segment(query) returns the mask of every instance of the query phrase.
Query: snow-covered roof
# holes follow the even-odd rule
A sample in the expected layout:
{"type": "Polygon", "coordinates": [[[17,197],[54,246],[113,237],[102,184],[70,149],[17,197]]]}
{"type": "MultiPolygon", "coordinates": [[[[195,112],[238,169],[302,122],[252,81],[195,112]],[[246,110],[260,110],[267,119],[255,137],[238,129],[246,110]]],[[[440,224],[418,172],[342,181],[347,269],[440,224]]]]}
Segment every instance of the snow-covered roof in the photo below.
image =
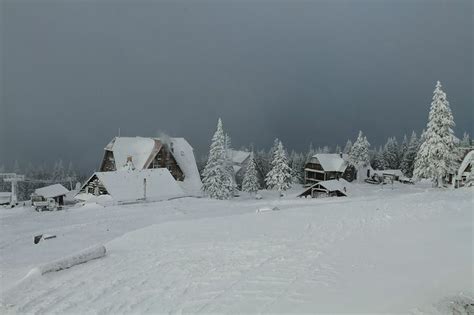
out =
{"type": "Polygon", "coordinates": [[[240,165],[246,161],[250,156],[251,152],[229,149],[229,154],[233,163],[236,164],[240,165]]]}
{"type": "Polygon", "coordinates": [[[115,202],[133,202],[144,198],[146,193],[146,199],[155,201],[160,200],[164,200],[176,197],[184,196],[184,192],[172,176],[168,169],[164,168],[155,169],[135,170],[133,171],[123,170],[108,172],[97,172],[94,174],[104,186],[109,194],[115,202]]]}
{"type": "Polygon", "coordinates": [[[184,175],[184,182],[180,183],[183,189],[188,193],[194,194],[200,192],[202,185],[193,150],[191,146],[185,139],[180,137],[174,138],[175,137],[167,138],[162,140],[158,138],[132,137],[115,137],[104,149],[114,152],[113,153],[117,170],[126,170],[127,157],[131,156],[133,164],[136,170],[141,170],[145,169],[161,147],[156,145],[167,144],[172,148],[172,154],[184,175]]]}
{"type": "Polygon", "coordinates": [[[132,157],[132,162],[136,169],[143,169],[150,156],[152,153],[155,146],[155,141],[153,138],[135,137],[116,137],[107,145],[105,149],[108,150],[113,151],[113,153],[117,170],[124,169],[126,164],[128,156],[132,157]]]}
{"type": "Polygon", "coordinates": [[[338,180],[334,179],[332,180],[318,182],[318,183],[314,185],[319,185],[323,187],[329,191],[339,191],[345,194],[347,193],[343,190],[350,184],[344,179],[340,179],[338,180]]]}
{"type": "Polygon", "coordinates": [[[173,155],[177,163],[182,171],[184,175],[184,180],[181,185],[185,192],[189,194],[196,194],[200,193],[202,184],[199,172],[197,166],[192,146],[183,138],[169,138],[173,146],[173,155]]]}
{"type": "Polygon", "coordinates": [[[474,150],[473,150],[469,152],[468,152],[461,163],[461,164],[458,171],[458,178],[461,178],[466,169],[470,164],[474,162],[474,150]]]}
{"type": "Polygon", "coordinates": [[[347,156],[343,155],[342,158],[340,154],[322,153],[321,153],[313,155],[313,158],[317,159],[317,160],[323,169],[327,172],[344,172],[347,167],[347,163],[344,158],[347,156]]]}
{"type": "Polygon", "coordinates": [[[64,195],[65,195],[70,191],[60,184],[55,184],[53,185],[52,185],[36,189],[34,192],[36,195],[45,197],[46,198],[51,198],[58,197],[64,195]]]}

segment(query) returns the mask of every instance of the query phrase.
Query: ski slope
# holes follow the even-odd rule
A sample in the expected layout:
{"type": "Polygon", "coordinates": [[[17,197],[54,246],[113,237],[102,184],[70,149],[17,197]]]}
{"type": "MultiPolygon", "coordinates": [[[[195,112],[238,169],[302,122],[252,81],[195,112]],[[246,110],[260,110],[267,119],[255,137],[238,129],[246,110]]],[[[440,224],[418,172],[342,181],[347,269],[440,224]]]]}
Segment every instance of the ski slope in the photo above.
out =
{"type": "Polygon", "coordinates": [[[424,186],[396,185],[393,189],[363,184],[352,184],[349,198],[297,199],[291,193],[283,199],[276,199],[276,193],[266,192],[263,200],[253,200],[245,196],[229,201],[187,198],[155,203],[102,208],[94,206],[53,213],[35,213],[28,209],[2,211],[0,236],[1,262],[1,313],[46,313],[50,314],[83,313],[117,314],[128,313],[395,313],[429,314],[450,312],[453,300],[471,304],[473,295],[473,189],[439,190],[424,186]],[[97,244],[105,244],[107,256],[61,271],[33,277],[20,281],[32,268],[97,244]],[[32,235],[38,232],[56,234],[57,238],[33,246],[32,235]],[[255,213],[259,207],[276,207],[281,210],[255,213]]]}

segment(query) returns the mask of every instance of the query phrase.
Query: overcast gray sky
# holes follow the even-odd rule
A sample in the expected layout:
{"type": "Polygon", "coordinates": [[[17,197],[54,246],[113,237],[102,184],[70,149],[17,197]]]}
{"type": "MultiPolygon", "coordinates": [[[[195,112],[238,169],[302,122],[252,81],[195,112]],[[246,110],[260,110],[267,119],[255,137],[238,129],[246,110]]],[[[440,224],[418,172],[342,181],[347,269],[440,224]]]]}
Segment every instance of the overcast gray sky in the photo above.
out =
{"type": "Polygon", "coordinates": [[[231,134],[235,148],[252,143],[259,147],[269,147],[276,136],[290,149],[305,150],[311,141],[316,146],[342,144],[349,138],[354,138],[361,128],[372,144],[384,143],[387,136],[400,136],[425,127],[432,94],[436,80],[441,80],[447,93],[457,125],[455,133],[473,132],[473,1],[375,1],[182,1],[89,1],[75,0],[53,1],[0,1],[1,71],[0,126],[0,164],[10,165],[16,159],[23,163],[51,163],[60,158],[90,170],[98,167],[104,145],[121,130],[122,135],[155,136],[162,132],[187,138],[199,155],[206,153],[218,116],[222,117],[225,129],[231,134]]]}

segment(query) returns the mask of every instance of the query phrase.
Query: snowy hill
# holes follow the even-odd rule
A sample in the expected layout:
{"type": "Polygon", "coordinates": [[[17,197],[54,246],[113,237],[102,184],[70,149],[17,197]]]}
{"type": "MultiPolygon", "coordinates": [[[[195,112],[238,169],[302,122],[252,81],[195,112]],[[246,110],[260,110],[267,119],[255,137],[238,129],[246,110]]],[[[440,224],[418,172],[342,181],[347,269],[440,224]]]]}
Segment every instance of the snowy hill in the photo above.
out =
{"type": "Polygon", "coordinates": [[[264,193],[264,199],[256,201],[246,196],[228,201],[186,198],[163,202],[105,208],[94,206],[50,213],[34,213],[30,209],[1,211],[0,247],[1,251],[1,313],[181,313],[315,313],[320,312],[383,313],[448,313],[453,299],[468,303],[474,295],[472,265],[473,189],[435,190],[423,185],[395,185],[393,189],[371,185],[350,184],[351,198],[295,199],[296,191],[283,199],[276,199],[276,192],[264,193]],[[27,282],[17,282],[34,267],[81,250],[94,244],[106,244],[107,256],[66,270],[36,277],[27,282]],[[33,244],[32,236],[39,233],[55,234],[57,238],[33,244]],[[255,209],[277,206],[281,210],[255,214],[255,209]]]}

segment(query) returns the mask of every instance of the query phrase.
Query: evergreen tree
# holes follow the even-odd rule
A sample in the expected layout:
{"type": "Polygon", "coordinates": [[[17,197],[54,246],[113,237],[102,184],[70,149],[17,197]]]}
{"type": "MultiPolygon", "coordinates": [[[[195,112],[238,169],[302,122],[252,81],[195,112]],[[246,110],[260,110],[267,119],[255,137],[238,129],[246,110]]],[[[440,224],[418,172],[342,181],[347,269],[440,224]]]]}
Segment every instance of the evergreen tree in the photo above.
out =
{"type": "Polygon", "coordinates": [[[234,195],[234,193],[237,188],[237,184],[234,171],[232,158],[231,139],[230,137],[227,133],[225,136],[225,153],[226,153],[224,165],[225,165],[226,177],[227,179],[226,184],[229,190],[232,191],[232,195],[234,195]]]}
{"type": "Polygon", "coordinates": [[[413,131],[406,151],[402,159],[400,168],[404,175],[411,178],[413,175],[414,164],[416,156],[419,146],[419,142],[416,134],[415,131],[413,131]]]}
{"type": "Polygon", "coordinates": [[[22,170],[18,161],[19,160],[15,160],[14,163],[13,169],[13,173],[18,174],[16,175],[22,174],[22,170]]]}
{"type": "Polygon", "coordinates": [[[335,153],[340,154],[338,153],[342,153],[342,150],[340,146],[338,145],[337,146],[336,144],[335,153]]]}
{"type": "Polygon", "coordinates": [[[292,178],[293,178],[292,182],[298,184],[299,184],[303,183],[304,175],[305,158],[303,154],[297,153],[293,150],[289,160],[289,165],[292,170],[292,178]]]}
{"type": "Polygon", "coordinates": [[[400,166],[403,158],[408,148],[408,139],[406,135],[406,133],[403,138],[403,139],[402,143],[399,148],[398,160],[399,168],[402,167],[400,166]]]}
{"type": "Polygon", "coordinates": [[[61,159],[57,161],[54,166],[52,176],[52,180],[59,182],[64,181],[66,176],[65,177],[66,171],[65,173],[64,165],[62,159],[61,159]]]}
{"type": "Polygon", "coordinates": [[[374,163],[374,169],[382,170],[386,169],[386,167],[384,155],[384,151],[382,147],[383,146],[380,146],[376,153],[374,163]]]}
{"type": "Polygon", "coordinates": [[[466,132],[465,133],[464,131],[463,138],[460,144],[461,144],[462,147],[470,147],[471,145],[470,135],[466,132]]]}
{"type": "Polygon", "coordinates": [[[312,143],[310,143],[307,154],[306,155],[306,161],[305,161],[306,163],[309,162],[310,159],[316,154],[316,150],[314,148],[312,143]]]}
{"type": "Polygon", "coordinates": [[[276,149],[273,155],[273,159],[271,163],[272,168],[267,175],[265,180],[269,188],[279,190],[280,194],[291,187],[291,169],[288,165],[288,162],[284,148],[280,140],[276,149]]]}
{"type": "Polygon", "coordinates": [[[385,165],[387,169],[398,169],[399,167],[399,152],[398,143],[395,137],[389,137],[384,147],[384,155],[385,165]]]}
{"type": "Polygon", "coordinates": [[[358,137],[356,141],[353,145],[350,152],[349,156],[349,160],[350,164],[354,166],[356,169],[369,164],[369,147],[370,145],[365,136],[364,137],[362,131],[359,131],[359,133],[358,137]]]}
{"type": "Polygon", "coordinates": [[[228,199],[232,197],[233,193],[229,186],[230,178],[227,170],[226,169],[226,163],[227,155],[225,145],[225,136],[221,119],[219,118],[216,131],[212,139],[208,160],[205,168],[203,172],[202,188],[204,192],[212,198],[219,199],[228,199]]]}
{"type": "Polygon", "coordinates": [[[423,136],[423,141],[420,147],[415,160],[414,176],[417,178],[431,178],[437,185],[438,188],[443,186],[443,179],[449,175],[455,173],[457,165],[458,153],[456,149],[455,140],[453,129],[455,125],[451,110],[445,94],[442,89],[441,83],[438,81],[435,88],[429,114],[429,119],[426,131],[423,136]]]}
{"type": "Polygon", "coordinates": [[[260,187],[265,187],[265,182],[264,180],[266,176],[271,169],[271,164],[270,166],[271,160],[269,154],[269,153],[262,149],[262,150],[257,151],[254,158],[258,174],[259,174],[260,187]]]}
{"type": "Polygon", "coordinates": [[[350,154],[352,148],[352,144],[353,145],[351,140],[349,138],[349,141],[348,139],[344,149],[343,153],[348,154],[350,154]]]}
{"type": "Polygon", "coordinates": [[[251,193],[256,193],[260,187],[257,172],[254,156],[253,151],[250,156],[250,157],[244,177],[242,184],[242,190],[251,193]]]}
{"type": "Polygon", "coordinates": [[[329,146],[324,146],[322,150],[322,154],[323,153],[327,154],[330,153],[331,150],[329,146]]]}

